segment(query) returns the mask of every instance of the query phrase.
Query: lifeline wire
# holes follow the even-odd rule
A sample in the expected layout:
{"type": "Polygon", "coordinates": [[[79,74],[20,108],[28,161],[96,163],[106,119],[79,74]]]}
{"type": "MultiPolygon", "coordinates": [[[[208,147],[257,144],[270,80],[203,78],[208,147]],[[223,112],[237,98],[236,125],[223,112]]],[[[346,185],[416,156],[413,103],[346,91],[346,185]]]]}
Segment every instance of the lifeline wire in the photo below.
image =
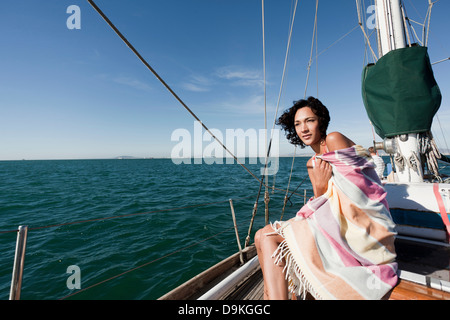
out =
{"type": "Polygon", "coordinates": [[[153,263],[168,257],[182,251],[198,245],[206,241],[216,237],[235,228],[234,226],[222,231],[216,234],[187,246],[178,249],[170,253],[138,266],[134,268],[130,269],[94,284],[70,294],[59,299],[64,300],[75,295],[102,284],[117,278],[131,272],[142,268],[153,263]]]}

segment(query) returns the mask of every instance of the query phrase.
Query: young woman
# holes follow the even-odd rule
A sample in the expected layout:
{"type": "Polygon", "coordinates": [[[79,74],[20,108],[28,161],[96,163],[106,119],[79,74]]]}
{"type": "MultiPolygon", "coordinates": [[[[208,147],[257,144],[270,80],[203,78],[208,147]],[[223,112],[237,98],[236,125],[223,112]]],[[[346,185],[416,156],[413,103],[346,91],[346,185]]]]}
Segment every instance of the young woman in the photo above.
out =
{"type": "MultiPolygon", "coordinates": [[[[303,148],[308,145],[316,154],[307,162],[307,168],[314,192],[314,198],[322,196],[327,190],[329,181],[332,176],[332,166],[326,161],[322,160],[320,156],[326,153],[348,148],[356,144],[339,132],[326,133],[330,119],[329,113],[326,107],[317,99],[310,97],[306,100],[299,100],[278,119],[278,123],[285,130],[287,139],[293,144],[299,145],[303,148]]],[[[277,250],[284,239],[280,233],[275,231],[271,225],[267,225],[256,233],[255,238],[255,243],[261,268],[264,276],[264,299],[288,299],[288,285],[284,271],[285,261],[275,263],[275,259],[274,254],[277,250]]]]}

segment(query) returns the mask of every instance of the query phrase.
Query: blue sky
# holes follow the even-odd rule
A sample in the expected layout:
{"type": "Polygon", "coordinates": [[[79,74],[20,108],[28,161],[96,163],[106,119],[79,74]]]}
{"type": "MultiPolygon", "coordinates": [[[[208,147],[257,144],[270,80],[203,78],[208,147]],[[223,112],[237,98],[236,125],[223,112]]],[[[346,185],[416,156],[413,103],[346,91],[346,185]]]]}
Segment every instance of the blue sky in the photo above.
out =
{"type": "MultiPolygon", "coordinates": [[[[194,119],[143,65],[86,1],[67,0],[1,0],[0,5],[0,62],[0,160],[108,158],[124,155],[140,157],[168,157],[177,142],[170,139],[172,134],[178,127],[194,132],[194,119]],[[68,29],[66,23],[71,14],[65,11],[71,5],[78,5],[81,13],[81,29],[68,29]]],[[[225,134],[226,129],[264,129],[264,93],[261,6],[261,0],[97,0],[96,3],[149,63],[208,127],[217,129],[225,134]]],[[[361,72],[365,62],[363,34],[357,26],[355,0],[336,1],[320,0],[319,5],[317,50],[320,54],[318,61],[311,66],[307,95],[318,96],[330,110],[332,119],[329,131],[341,131],[358,143],[368,147],[373,140],[372,130],[362,103],[360,88],[361,72]],[[326,49],[351,30],[350,34],[327,50],[326,49]]],[[[294,0],[265,0],[266,83],[268,128],[272,128],[280,87],[294,0]]],[[[314,23],[315,0],[300,0],[297,6],[290,53],[278,114],[292,105],[292,101],[303,98],[314,23]]],[[[450,57],[448,17],[450,2],[442,0],[433,8],[429,50],[431,62],[450,57]]],[[[435,76],[443,94],[443,101],[438,115],[443,132],[450,133],[449,79],[450,61],[435,65],[435,76]]],[[[427,0],[404,0],[409,16],[419,22],[425,17],[427,0]]],[[[280,136],[280,154],[293,153],[293,148],[280,136]]],[[[435,127],[435,136],[442,146],[441,128],[435,127]]],[[[369,6],[371,1],[366,0],[364,6],[369,6]]]]}

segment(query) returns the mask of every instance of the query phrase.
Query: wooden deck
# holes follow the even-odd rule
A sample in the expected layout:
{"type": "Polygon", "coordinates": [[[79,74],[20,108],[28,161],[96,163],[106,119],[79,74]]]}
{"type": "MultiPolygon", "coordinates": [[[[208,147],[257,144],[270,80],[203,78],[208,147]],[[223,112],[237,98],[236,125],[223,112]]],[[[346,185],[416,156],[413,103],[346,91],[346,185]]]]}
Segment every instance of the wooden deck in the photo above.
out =
{"type": "Polygon", "coordinates": [[[385,297],[390,300],[450,300],[450,293],[444,291],[431,288],[432,282],[441,280],[450,283],[450,271],[449,267],[450,257],[450,246],[438,245],[430,243],[418,242],[411,239],[398,238],[396,241],[397,261],[400,269],[412,273],[423,276],[426,284],[418,284],[407,280],[401,279],[396,287],[385,297]]]}
{"type": "Polygon", "coordinates": [[[226,300],[264,300],[264,289],[262,273],[261,269],[260,269],[252,275],[249,279],[233,292],[224,299],[226,300]]]}
{"type": "Polygon", "coordinates": [[[399,284],[384,298],[390,300],[450,300],[450,293],[435,289],[422,285],[409,281],[404,280],[400,280],[399,284]]]}

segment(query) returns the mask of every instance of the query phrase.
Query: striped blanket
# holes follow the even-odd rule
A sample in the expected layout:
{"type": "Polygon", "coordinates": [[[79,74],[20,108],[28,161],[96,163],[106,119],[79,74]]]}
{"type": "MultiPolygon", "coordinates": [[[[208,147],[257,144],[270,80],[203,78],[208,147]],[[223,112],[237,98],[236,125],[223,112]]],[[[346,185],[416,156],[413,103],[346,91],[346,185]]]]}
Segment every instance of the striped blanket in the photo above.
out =
{"type": "Polygon", "coordinates": [[[286,264],[284,269],[289,283],[290,291],[300,296],[308,292],[318,299],[380,299],[397,284],[397,265],[394,245],[395,229],[385,198],[386,193],[374,169],[373,161],[368,152],[360,146],[353,147],[324,154],[320,157],[332,165],[333,175],[329,181],[328,188],[325,194],[309,201],[290,221],[272,223],[275,231],[285,239],[274,253],[275,263],[279,263],[284,259],[286,264]]]}

